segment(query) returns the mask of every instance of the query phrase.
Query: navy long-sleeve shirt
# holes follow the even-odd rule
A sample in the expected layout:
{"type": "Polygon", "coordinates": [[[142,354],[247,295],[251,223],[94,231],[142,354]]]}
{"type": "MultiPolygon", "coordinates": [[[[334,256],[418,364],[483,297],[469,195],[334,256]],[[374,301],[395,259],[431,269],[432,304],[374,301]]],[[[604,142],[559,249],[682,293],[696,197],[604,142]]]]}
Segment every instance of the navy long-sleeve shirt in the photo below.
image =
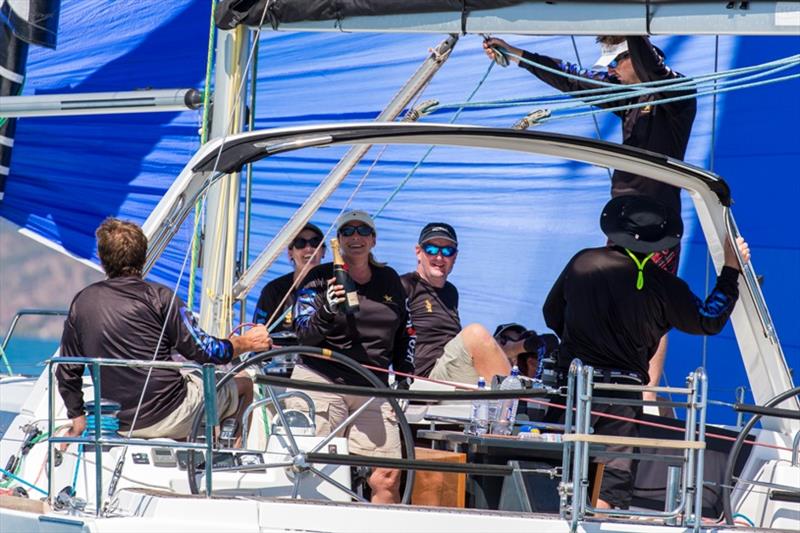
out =
{"type": "Polygon", "coordinates": [[[728,267],[723,268],[712,291],[704,301],[694,295],[685,282],[648,261],[643,270],[643,290],[636,290],[637,267],[624,250],[618,247],[583,249],[572,258],[558,278],[547,297],[543,309],[546,324],[560,336],[559,366],[565,370],[575,356],[595,367],[636,372],[648,383],[649,360],[655,352],[661,337],[673,328],[692,334],[712,335],[720,332],[726,323],[738,298],[738,270],[728,267]]]}
{"type": "MultiPolygon", "coordinates": [[[[684,100],[664,104],[650,105],[615,112],[623,121],[623,144],[683,160],[697,109],[696,98],[689,98],[684,100]]],[[[611,197],[633,194],[653,197],[679,214],[681,209],[679,188],[633,174],[615,170],[612,176],[611,197]]],[[[684,77],[669,68],[650,43],[648,37],[627,37],[628,47],[635,72],[642,83],[684,77]]],[[[620,84],[619,80],[605,72],[587,70],[565,61],[523,51],[523,57],[538,64],[587,79],[620,84]]],[[[599,88],[597,84],[577,79],[569,79],[520,61],[520,66],[554,88],[566,92],[599,88]]],[[[695,88],[685,90],[651,94],[604,103],[600,107],[615,107],[641,103],[646,104],[660,98],[696,93],[695,88]]]]}
{"type": "MultiPolygon", "coordinates": [[[[198,325],[191,312],[170,288],[133,276],[108,279],[93,284],[80,291],[74,298],[64,325],[61,342],[61,356],[69,356],[146,361],[171,361],[171,354],[176,352],[191,360],[201,363],[226,364],[233,358],[233,347],[230,341],[208,335],[198,325]]],[[[183,402],[187,390],[179,370],[153,368],[136,423],[136,428],[146,428],[162,420],[183,402]]],[[[147,377],[148,368],[102,366],[101,371],[101,397],[121,403],[122,408],[118,415],[121,430],[129,429],[147,377]]],[[[84,414],[82,387],[83,364],[62,364],[56,368],[58,387],[71,419],[84,414]]]]}
{"type": "MultiPolygon", "coordinates": [[[[372,278],[365,284],[355,283],[360,309],[354,315],[347,315],[343,312],[331,313],[325,308],[327,280],[334,277],[332,262],[316,266],[311,270],[297,291],[294,315],[294,327],[300,344],[325,347],[346,355],[358,362],[384,368],[391,366],[397,371],[414,373],[415,333],[409,314],[407,298],[398,274],[390,267],[372,266],[372,278]]],[[[340,382],[354,384],[361,381],[350,371],[339,365],[305,356],[304,364],[340,382]]],[[[385,382],[387,377],[386,373],[376,372],[376,376],[385,382]]]]}

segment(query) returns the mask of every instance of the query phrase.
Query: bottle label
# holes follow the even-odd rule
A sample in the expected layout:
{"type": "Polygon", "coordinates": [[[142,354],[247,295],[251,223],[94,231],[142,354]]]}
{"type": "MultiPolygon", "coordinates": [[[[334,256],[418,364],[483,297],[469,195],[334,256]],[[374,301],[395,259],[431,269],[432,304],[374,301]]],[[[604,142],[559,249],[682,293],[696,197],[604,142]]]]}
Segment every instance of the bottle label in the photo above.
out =
{"type": "Polygon", "coordinates": [[[353,291],[354,292],[350,292],[346,293],[347,305],[351,307],[357,306],[359,305],[358,296],[357,292],[353,291]]]}

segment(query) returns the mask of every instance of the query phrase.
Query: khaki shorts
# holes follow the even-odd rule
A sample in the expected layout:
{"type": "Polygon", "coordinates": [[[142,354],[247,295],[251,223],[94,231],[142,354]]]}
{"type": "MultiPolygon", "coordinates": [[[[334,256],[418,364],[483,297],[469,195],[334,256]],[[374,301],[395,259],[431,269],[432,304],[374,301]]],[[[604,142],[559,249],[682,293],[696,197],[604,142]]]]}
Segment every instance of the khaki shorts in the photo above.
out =
{"type": "Polygon", "coordinates": [[[479,377],[473,365],[472,357],[466,349],[463,342],[462,334],[460,332],[444,346],[443,353],[436,362],[430,373],[429,377],[433,379],[439,380],[473,384],[477,383],[479,377]]]}
{"type": "MultiPolygon", "coordinates": [[[[164,419],[148,427],[134,430],[130,436],[138,438],[161,438],[184,439],[189,436],[194,418],[203,404],[203,385],[202,378],[195,374],[190,373],[183,376],[187,392],[185,399],[177,408],[164,419]]],[[[232,378],[222,389],[217,392],[217,409],[220,420],[233,415],[237,411],[239,400],[236,382],[232,378]]]]}
{"type": "MultiPolygon", "coordinates": [[[[352,454],[395,458],[401,458],[401,441],[396,415],[389,402],[384,399],[377,398],[348,425],[338,432],[337,436],[347,436],[349,450],[352,454]]],[[[303,391],[314,400],[316,411],[315,420],[317,436],[327,436],[337,427],[354,411],[371,398],[312,391],[303,391]]],[[[293,371],[292,379],[324,383],[332,383],[328,378],[302,365],[296,365],[293,371]]],[[[288,398],[285,406],[308,414],[307,403],[296,398],[288,398]]]]}

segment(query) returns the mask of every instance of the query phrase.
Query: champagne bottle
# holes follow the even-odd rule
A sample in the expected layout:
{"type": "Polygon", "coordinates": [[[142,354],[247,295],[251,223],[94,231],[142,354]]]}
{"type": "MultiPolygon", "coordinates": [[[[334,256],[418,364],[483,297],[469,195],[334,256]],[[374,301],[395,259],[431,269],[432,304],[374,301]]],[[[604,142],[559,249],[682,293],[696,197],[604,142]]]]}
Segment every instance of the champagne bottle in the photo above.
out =
{"type": "Polygon", "coordinates": [[[358,295],[356,289],[355,284],[346,269],[341,253],[338,239],[334,238],[330,240],[333,254],[333,267],[335,280],[336,284],[343,286],[345,291],[345,301],[341,304],[346,314],[355,314],[359,309],[358,295]]]}

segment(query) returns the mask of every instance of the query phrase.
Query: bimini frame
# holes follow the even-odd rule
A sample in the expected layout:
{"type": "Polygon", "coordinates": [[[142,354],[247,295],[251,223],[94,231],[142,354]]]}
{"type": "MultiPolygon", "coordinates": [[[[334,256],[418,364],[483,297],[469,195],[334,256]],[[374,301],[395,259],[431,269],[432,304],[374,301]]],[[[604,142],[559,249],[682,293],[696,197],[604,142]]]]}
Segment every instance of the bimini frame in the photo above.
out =
{"type": "MultiPolygon", "coordinates": [[[[346,123],[339,124],[254,131],[211,141],[194,155],[143,225],[152,246],[146,265],[149,269],[205,190],[225,174],[239,171],[245,165],[274,155],[307,147],[318,147],[339,144],[357,145],[372,144],[412,144],[497,149],[556,157],[624,171],[654,179],[686,190],[692,198],[717,273],[721,270],[724,260],[723,243],[739,235],[730,208],[731,201],[729,187],[719,176],[694,166],[661,155],[614,143],[552,133],[453,125],[390,123],[346,123]]],[[[744,269],[740,281],[741,295],[731,319],[755,401],[760,404],[793,387],[792,379],[773,323],[750,262],[744,269]]],[[[283,249],[313,215],[316,210],[297,211],[268,246],[283,249]]],[[[242,300],[274,258],[253,263],[234,287],[236,298],[242,300]]],[[[764,427],[788,434],[800,429],[799,422],[772,418],[764,420],[764,427]]],[[[306,203],[320,206],[327,197],[317,193],[316,197],[307,199],[306,203]]],[[[794,399],[794,406],[786,407],[800,409],[800,402],[794,399]]]]}

